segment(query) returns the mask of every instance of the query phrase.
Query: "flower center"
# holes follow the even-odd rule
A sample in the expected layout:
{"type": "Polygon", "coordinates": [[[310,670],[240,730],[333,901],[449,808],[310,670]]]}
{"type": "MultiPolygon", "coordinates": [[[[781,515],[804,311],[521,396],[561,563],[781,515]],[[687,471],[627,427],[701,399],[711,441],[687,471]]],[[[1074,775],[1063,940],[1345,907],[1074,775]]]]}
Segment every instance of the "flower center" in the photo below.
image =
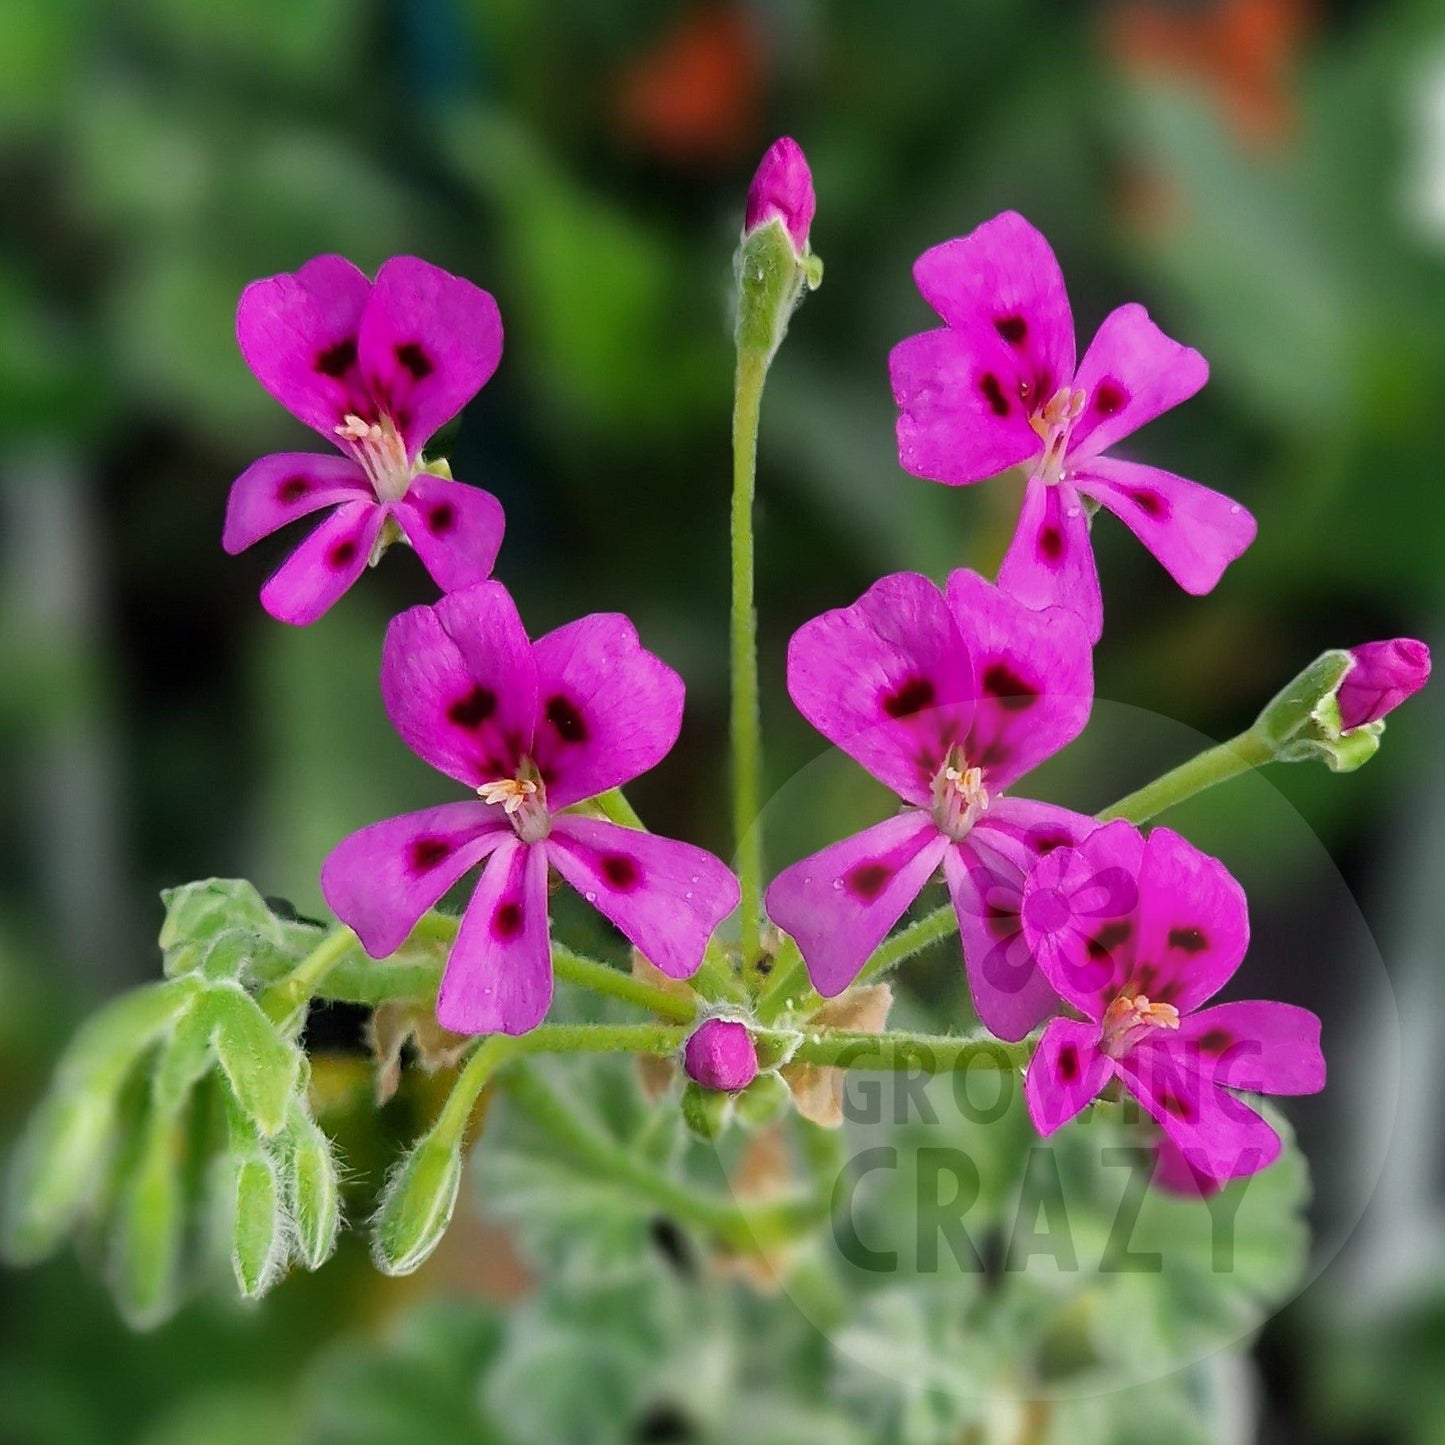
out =
{"type": "Polygon", "coordinates": [[[1181,1024],[1177,1007],[1166,1003],[1151,1002],[1145,994],[1131,995],[1125,993],[1114,999],[1106,1012],[1103,1024],[1102,1046],[1105,1053],[1114,1058],[1121,1058],[1156,1029],[1177,1030],[1181,1024]]]}
{"type": "Polygon", "coordinates": [[[377,422],[369,423],[355,413],[347,413],[342,424],[334,428],[336,436],[349,445],[353,456],[366,473],[379,501],[399,501],[408,489],[413,473],[405,443],[390,417],[382,414],[377,422]]]}
{"type": "Polygon", "coordinates": [[[1073,425],[1082,413],[1087,399],[1084,391],[1078,388],[1064,387],[1056,391],[1049,401],[1031,415],[1030,424],[1044,442],[1044,451],[1036,469],[1036,474],[1049,484],[1056,484],[1064,478],[1064,459],[1073,425]]]}
{"type": "Polygon", "coordinates": [[[502,806],[519,838],[528,844],[542,841],[550,832],[551,820],[546,799],[546,788],[534,764],[529,759],[524,761],[516,776],[481,784],[477,789],[478,796],[488,804],[502,806]]]}
{"type": "Polygon", "coordinates": [[[961,748],[954,746],[931,784],[932,814],[937,826],[951,839],[958,842],[971,830],[980,815],[987,810],[990,801],[980,768],[967,766],[961,748]]]}

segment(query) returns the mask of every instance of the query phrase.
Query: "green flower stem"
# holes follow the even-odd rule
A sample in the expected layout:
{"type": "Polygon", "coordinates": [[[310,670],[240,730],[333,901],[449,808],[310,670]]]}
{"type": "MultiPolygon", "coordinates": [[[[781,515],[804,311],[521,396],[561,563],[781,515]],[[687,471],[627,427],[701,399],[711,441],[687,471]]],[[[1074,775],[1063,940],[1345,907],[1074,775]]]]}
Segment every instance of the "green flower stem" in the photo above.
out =
{"type": "Polygon", "coordinates": [[[760,1019],[768,1023],[781,1014],[799,993],[811,995],[813,991],[807,982],[802,957],[795,940],[785,934],[775,956],[773,970],[758,997],[757,1012],[760,1019]]]}
{"type": "Polygon", "coordinates": [[[658,1171],[585,1123],[535,1071],[519,1063],[510,1068],[498,1081],[515,1103],[562,1147],[574,1162],[714,1237],[732,1249],[747,1251],[792,1239],[816,1225],[820,1217],[813,1199],[786,1199],[750,1207],[702,1191],[658,1171]]]}
{"type": "Polygon", "coordinates": [[[1276,758],[1275,744],[1256,728],[1251,728],[1226,742],[1202,752],[1144,787],[1128,795],[1097,815],[1100,822],[1125,819],[1135,824],[1141,824],[1208,788],[1270,762],[1276,758]]]}
{"type": "Polygon", "coordinates": [[[758,684],[757,623],[754,596],[754,531],[753,520],[760,407],[768,356],[746,347],[738,353],[732,435],[734,467],[731,515],[731,726],[733,819],[741,892],[741,939],[744,968],[751,968],[760,953],[763,856],[759,820],[761,805],[761,747],[758,684]]]}
{"type": "Polygon", "coordinates": [[[259,999],[260,1006],[273,1023],[282,1024],[293,1018],[319,990],[330,972],[357,943],[356,935],[348,928],[342,927],[329,934],[288,974],[266,989],[259,999]]]}
{"type": "Polygon", "coordinates": [[[955,931],[957,927],[957,915],[951,904],[944,904],[887,939],[874,953],[865,964],[859,975],[859,982],[869,982],[922,951],[933,943],[955,931]]]}
{"type": "MultiPolygon", "coordinates": [[[[987,1036],[926,1035],[901,1032],[874,1034],[827,1029],[803,1033],[789,1061],[836,1067],[938,1073],[981,1066],[1005,1071],[1024,1067],[1032,1052],[1034,1039],[1007,1045],[987,1036]]],[[[786,1040],[786,1033],[769,1034],[770,1039],[786,1040]]]]}

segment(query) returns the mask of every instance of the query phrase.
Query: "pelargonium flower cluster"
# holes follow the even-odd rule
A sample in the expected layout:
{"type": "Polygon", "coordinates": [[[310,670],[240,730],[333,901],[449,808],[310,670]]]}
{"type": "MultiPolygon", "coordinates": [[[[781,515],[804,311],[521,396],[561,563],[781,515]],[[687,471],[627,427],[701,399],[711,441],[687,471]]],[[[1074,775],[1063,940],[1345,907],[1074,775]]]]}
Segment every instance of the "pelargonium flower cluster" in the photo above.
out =
{"type": "MultiPolygon", "coordinates": [[[[941,872],[955,916],[974,1010],[993,1035],[1017,1043],[1045,1023],[1026,1073],[1027,1107],[1040,1133],[1051,1134],[1106,1091],[1129,1091],[1158,1125],[1162,1183],[1204,1191],[1269,1165],[1281,1147],[1273,1129],[1237,1095],[1311,1093],[1325,1084],[1317,1018],[1287,1003],[1209,1003],[1242,964],[1249,935],[1245,895],[1224,867],[1164,827],[1149,834],[1016,794],[1016,784],[1087,726],[1104,608],[1090,530],[1098,507],[1117,514],[1189,593],[1207,593],[1254,539],[1255,520],[1231,498],[1117,451],[1148,421],[1193,396],[1209,377],[1202,355],[1165,335],[1138,304],[1114,310],[1079,361],[1069,300],[1054,252],[1022,217],[1008,212],[921,256],[914,277],[944,326],[900,342],[890,358],[900,464],[910,473],[958,486],[1026,467],[1023,513],[995,582],[960,568],[943,585],[911,572],[882,577],[855,602],[804,623],[788,648],[787,689],[806,720],[898,796],[897,813],[782,870],[765,890],[766,921],[795,944],[817,993],[831,999],[847,991],[926,885],[941,872]]],[[[744,891],[728,866],[704,850],[614,822],[597,801],[659,763],[678,739],[685,685],[619,614],[593,614],[531,641],[504,585],[488,579],[502,539],[501,506],[422,451],[495,371],[503,347],[499,309],[488,292],[412,257],[389,260],[372,281],[338,256],[247,287],[236,318],[241,350],[264,387],[341,455],[281,454],[256,461],[233,486],[223,542],[234,553],[312,511],[331,511],[262,588],[265,608],[291,624],[318,619],[393,541],[409,542],[445,596],[393,619],[382,650],[381,695],[394,728],[412,751],[474,796],[371,825],[338,844],[321,869],[325,898],[374,958],[390,955],[465,873],[483,870],[452,946],[437,1000],[438,1022],[457,1033],[526,1033],[545,1017],[552,992],[548,873],[562,876],[669,979],[694,976],[744,891]]],[[[761,378],[801,292],[822,274],[809,242],[817,203],[803,151],[786,137],[767,153],[749,192],[741,253],[754,257],[757,315],[739,319],[739,347],[756,346],[761,378]]],[[[1340,731],[1371,727],[1428,677],[1429,649],[1406,638],[1355,649],[1336,689],[1340,731]]],[[[684,1071],[701,1088],[735,1094],[757,1077],[752,993],[709,1009],[680,1052],[684,1071]]],[[[735,980],[753,963],[730,950],[735,980]]]]}

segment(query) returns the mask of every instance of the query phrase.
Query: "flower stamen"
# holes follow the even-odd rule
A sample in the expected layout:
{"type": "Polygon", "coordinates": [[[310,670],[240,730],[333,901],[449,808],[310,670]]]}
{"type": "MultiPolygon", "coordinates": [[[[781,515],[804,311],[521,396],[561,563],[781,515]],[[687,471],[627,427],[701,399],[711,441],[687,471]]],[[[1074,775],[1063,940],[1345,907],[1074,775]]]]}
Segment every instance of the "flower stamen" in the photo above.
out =
{"type": "Polygon", "coordinates": [[[1103,1022],[1103,1051],[1112,1057],[1120,1058],[1156,1029],[1177,1030],[1180,1026],[1180,1016],[1177,1007],[1163,1002],[1152,1002],[1145,994],[1131,995],[1125,993],[1116,998],[1109,1006],[1103,1022]]]}
{"type": "Polygon", "coordinates": [[[405,442],[390,417],[382,414],[377,422],[370,423],[355,413],[348,413],[334,431],[339,440],[350,444],[353,455],[366,473],[380,501],[398,501],[405,495],[412,478],[412,469],[405,442]]]}
{"type": "Polygon", "coordinates": [[[982,768],[967,765],[961,750],[955,746],[949,753],[931,786],[934,819],[940,829],[955,841],[962,839],[971,829],[980,815],[989,808],[990,796],[984,784],[982,768]]]}

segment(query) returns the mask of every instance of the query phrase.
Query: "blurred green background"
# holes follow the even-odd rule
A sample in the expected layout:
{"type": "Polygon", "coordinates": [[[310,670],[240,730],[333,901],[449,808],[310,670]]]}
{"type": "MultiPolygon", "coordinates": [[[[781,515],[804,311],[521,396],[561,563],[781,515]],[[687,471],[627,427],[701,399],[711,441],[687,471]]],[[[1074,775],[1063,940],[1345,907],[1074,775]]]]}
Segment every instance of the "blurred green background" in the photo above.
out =
{"type": "MultiPolygon", "coordinates": [[[[957,492],[905,476],[895,462],[886,351],[931,320],[909,277],[917,253],[1013,206],[1050,236],[1067,274],[1082,340],[1113,305],[1135,299],[1212,361],[1211,385],[1137,441],[1135,454],[1227,491],[1257,513],[1261,536],[1208,600],[1186,598],[1109,517],[1096,530],[1109,626],[1097,660],[1099,695],[1226,737],[1318,650],[1401,633],[1434,639],[1445,598],[1439,392],[1445,375],[1445,9],[1438,0],[710,0],[0,0],[0,837],[0,1130],[10,1138],[76,1020],[114,990],[155,975],[159,888],[204,875],[242,876],[319,914],[318,859],[348,829],[445,795],[388,730],[375,690],[380,634],[388,615],[433,593],[416,559],[398,549],[317,626],[298,632],[269,621],[255,595],[287,539],[228,560],[218,541],[228,484],[259,453],[315,443],[251,378],[233,344],[234,301],[245,282],[334,249],[369,270],[398,251],[422,255],[494,291],[508,331],[502,368],[454,428],[452,470],[502,499],[509,526],[499,568],[535,634],[584,611],[622,609],[689,682],[689,712],[680,749],[633,797],[652,825],[725,852],[729,263],[752,165],[775,134],[796,135],[814,166],[825,283],[796,319],[765,399],[759,496],[759,592],[770,785],[780,788],[821,746],[787,704],[781,661],[792,629],[891,570],[996,565],[1016,514],[1015,482],[957,492]]],[[[1300,767],[1272,779],[1330,852],[1380,943],[1393,985],[1358,981],[1319,862],[1224,789],[1172,819],[1245,875],[1258,923],[1251,982],[1324,1012],[1337,1082],[1319,1109],[1301,1115],[1323,1223],[1352,1224],[1360,1154],[1391,1117],[1391,990],[1405,1025],[1401,1108],[1384,1185],[1348,1248],[1262,1338],[1263,1440],[1445,1442],[1445,1231],[1438,1124],[1445,991],[1438,978],[1445,791],[1436,775],[1445,711],[1429,693],[1393,719],[1379,758],[1347,779],[1300,767]]],[[[408,1283],[372,1277],[359,1248],[251,1312],[209,1299],[154,1336],[129,1336],[89,1272],[71,1260],[0,1281],[0,1442],[280,1440],[288,1389],[314,1390],[316,1359],[437,1295],[509,1298],[521,1284],[495,1236],[473,1234],[408,1283]]],[[[1057,772],[1061,799],[1096,808],[1179,758],[1144,729],[1128,747],[1084,743],[1057,772]]],[[[427,1396],[468,1395],[467,1343],[454,1331],[427,1396]]],[[[342,1028],[327,1088],[367,1089],[342,1028]]]]}

